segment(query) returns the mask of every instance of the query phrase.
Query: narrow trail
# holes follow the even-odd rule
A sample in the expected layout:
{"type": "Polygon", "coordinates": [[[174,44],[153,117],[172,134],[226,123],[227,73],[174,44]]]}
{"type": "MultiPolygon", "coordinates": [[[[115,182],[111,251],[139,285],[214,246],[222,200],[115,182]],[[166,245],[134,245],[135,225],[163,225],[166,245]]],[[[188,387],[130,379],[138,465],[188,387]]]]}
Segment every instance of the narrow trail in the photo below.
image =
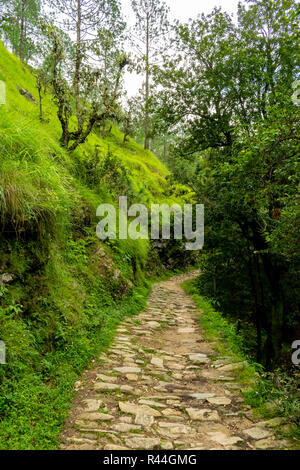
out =
{"type": "Polygon", "coordinates": [[[83,386],[79,391],[61,437],[61,449],[77,450],[88,449],[108,450],[143,449],[186,449],[283,449],[288,443],[275,437],[273,428],[278,422],[279,418],[260,423],[256,423],[248,406],[244,406],[239,390],[240,386],[231,375],[236,367],[245,367],[245,363],[231,364],[231,357],[220,357],[212,363],[210,355],[216,356],[212,343],[204,341],[198,319],[200,314],[193,301],[179,286],[184,280],[194,277],[196,273],[188,273],[154,285],[148,301],[147,310],[136,317],[126,319],[118,329],[114,342],[107,354],[102,354],[100,363],[92,370],[86,372],[82,379],[83,386]]]}

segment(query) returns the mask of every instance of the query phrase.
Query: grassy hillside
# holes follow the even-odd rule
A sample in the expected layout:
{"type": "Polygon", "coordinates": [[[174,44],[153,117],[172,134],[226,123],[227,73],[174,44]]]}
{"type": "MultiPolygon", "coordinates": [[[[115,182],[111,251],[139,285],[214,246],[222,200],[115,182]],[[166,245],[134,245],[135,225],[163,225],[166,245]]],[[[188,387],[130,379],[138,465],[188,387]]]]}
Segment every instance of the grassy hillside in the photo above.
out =
{"type": "Polygon", "coordinates": [[[0,365],[0,449],[52,449],[56,447],[59,433],[73,395],[75,382],[93,357],[109,344],[118,323],[124,316],[136,313],[143,307],[149,285],[145,279],[146,266],[149,261],[149,241],[110,241],[102,244],[96,237],[96,207],[103,202],[117,203],[119,195],[127,194],[130,201],[147,203],[168,200],[190,200],[191,194],[183,187],[169,188],[166,179],[168,172],[162,163],[150,152],[146,152],[132,140],[122,147],[123,134],[115,127],[104,141],[95,133],[71,155],[59,146],[60,127],[50,92],[43,96],[44,122],[39,120],[39,106],[20,94],[18,88],[23,88],[31,93],[38,104],[38,95],[33,74],[0,44],[0,79],[6,83],[7,103],[1,106],[0,125],[0,339],[6,342],[7,354],[7,365],[0,365]]]}

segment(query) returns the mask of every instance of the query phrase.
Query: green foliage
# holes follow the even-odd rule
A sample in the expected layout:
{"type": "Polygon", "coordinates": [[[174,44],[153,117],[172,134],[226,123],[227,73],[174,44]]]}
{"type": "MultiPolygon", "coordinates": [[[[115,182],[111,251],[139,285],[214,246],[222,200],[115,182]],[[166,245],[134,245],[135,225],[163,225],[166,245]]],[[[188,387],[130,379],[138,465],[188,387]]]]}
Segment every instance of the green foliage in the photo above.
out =
{"type": "Polygon", "coordinates": [[[0,37],[9,41],[12,46],[13,50],[21,59],[27,61],[33,57],[37,51],[37,48],[35,42],[35,35],[39,32],[38,21],[41,7],[40,0],[2,0],[0,22],[2,29],[0,37]]]}
{"type": "Polygon", "coordinates": [[[163,87],[159,100],[161,108],[160,117],[179,133],[168,164],[177,178],[194,189],[196,202],[205,203],[205,246],[201,262],[201,274],[198,284],[199,290],[226,314],[236,321],[240,320],[240,328],[250,340],[252,352],[256,360],[271,369],[285,361],[284,344],[291,344],[299,332],[299,218],[299,109],[292,99],[293,84],[299,73],[298,60],[299,43],[297,18],[299,10],[295,0],[254,0],[247,7],[240,5],[238,11],[238,25],[234,24],[230,16],[218,9],[182,25],[177,23],[173,47],[177,52],[166,58],[163,69],[157,71],[157,80],[163,87]]]}
{"type": "Polygon", "coordinates": [[[271,373],[261,373],[261,378],[252,389],[245,393],[247,403],[254,407],[262,414],[266,417],[282,416],[286,418],[289,423],[293,423],[294,427],[290,425],[291,432],[290,434],[288,428],[286,433],[292,437],[300,438],[299,430],[300,416],[299,389],[299,373],[296,369],[292,375],[279,369],[271,373]]]}
{"type": "Polygon", "coordinates": [[[231,323],[218,311],[213,306],[209,299],[199,295],[199,291],[196,282],[186,281],[183,285],[184,290],[190,295],[192,296],[197,306],[202,312],[201,316],[199,319],[200,323],[204,330],[207,340],[212,341],[217,339],[221,341],[218,347],[222,348],[222,353],[234,353],[240,357],[247,358],[247,350],[245,350],[244,338],[238,334],[237,323],[231,323]]]}

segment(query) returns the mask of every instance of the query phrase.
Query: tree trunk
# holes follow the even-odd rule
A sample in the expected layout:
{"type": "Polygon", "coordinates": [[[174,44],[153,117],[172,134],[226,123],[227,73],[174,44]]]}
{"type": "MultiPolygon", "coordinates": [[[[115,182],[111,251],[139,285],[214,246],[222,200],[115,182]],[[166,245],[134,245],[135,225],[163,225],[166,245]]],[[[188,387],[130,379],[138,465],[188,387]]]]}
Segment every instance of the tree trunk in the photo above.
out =
{"type": "Polygon", "coordinates": [[[150,143],[149,135],[150,125],[149,107],[150,85],[150,74],[149,65],[150,43],[149,32],[150,34],[149,27],[150,27],[149,22],[149,17],[147,14],[146,35],[146,73],[145,94],[146,94],[145,99],[145,143],[144,148],[149,151],[150,143]]]}
{"type": "Polygon", "coordinates": [[[80,94],[79,89],[80,74],[81,62],[81,0],[77,0],[77,28],[76,51],[76,62],[75,66],[74,85],[75,96],[76,108],[77,117],[79,125],[80,127],[80,115],[79,94],[80,94]]]}
{"type": "Polygon", "coordinates": [[[20,21],[21,19],[20,32],[20,42],[19,57],[21,61],[23,61],[24,53],[24,44],[25,26],[25,13],[26,1],[28,0],[22,0],[21,7],[21,16],[20,21]]]}
{"type": "Polygon", "coordinates": [[[43,111],[42,94],[42,87],[41,83],[38,78],[37,81],[37,86],[39,97],[39,103],[40,117],[40,121],[43,121],[43,111]]]}
{"type": "Polygon", "coordinates": [[[167,157],[167,153],[168,147],[167,140],[167,136],[165,135],[164,139],[164,143],[163,158],[166,163],[167,157]]]}
{"type": "Polygon", "coordinates": [[[127,140],[127,138],[128,134],[124,133],[124,138],[123,139],[122,146],[124,147],[127,140]]]}

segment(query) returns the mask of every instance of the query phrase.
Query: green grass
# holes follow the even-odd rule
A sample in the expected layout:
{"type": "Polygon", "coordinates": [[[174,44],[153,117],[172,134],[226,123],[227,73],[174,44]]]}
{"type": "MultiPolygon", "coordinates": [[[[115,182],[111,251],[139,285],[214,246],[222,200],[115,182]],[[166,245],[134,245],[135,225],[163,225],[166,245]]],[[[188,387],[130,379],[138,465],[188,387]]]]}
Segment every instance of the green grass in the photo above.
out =
{"type": "Polygon", "coordinates": [[[220,312],[216,311],[209,300],[199,295],[197,288],[192,281],[185,281],[183,284],[184,291],[191,295],[197,307],[203,312],[199,320],[204,331],[205,339],[209,341],[217,341],[216,350],[220,355],[236,356],[233,362],[237,362],[248,358],[243,351],[243,338],[237,334],[235,326],[229,323],[220,312]]]}

